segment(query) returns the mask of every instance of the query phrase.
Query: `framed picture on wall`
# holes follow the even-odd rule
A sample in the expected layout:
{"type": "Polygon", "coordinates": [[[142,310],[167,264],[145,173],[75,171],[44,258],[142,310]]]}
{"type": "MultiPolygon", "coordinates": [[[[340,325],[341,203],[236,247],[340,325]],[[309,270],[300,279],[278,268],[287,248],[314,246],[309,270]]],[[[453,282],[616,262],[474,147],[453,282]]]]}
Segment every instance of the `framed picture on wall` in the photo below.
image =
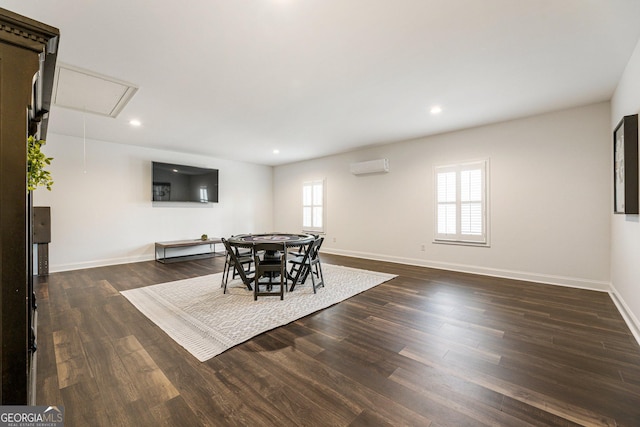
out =
{"type": "Polygon", "coordinates": [[[613,135],[614,153],[614,213],[621,214],[639,214],[639,200],[638,190],[639,186],[638,167],[638,114],[635,115],[625,116],[616,127],[613,135]]]}

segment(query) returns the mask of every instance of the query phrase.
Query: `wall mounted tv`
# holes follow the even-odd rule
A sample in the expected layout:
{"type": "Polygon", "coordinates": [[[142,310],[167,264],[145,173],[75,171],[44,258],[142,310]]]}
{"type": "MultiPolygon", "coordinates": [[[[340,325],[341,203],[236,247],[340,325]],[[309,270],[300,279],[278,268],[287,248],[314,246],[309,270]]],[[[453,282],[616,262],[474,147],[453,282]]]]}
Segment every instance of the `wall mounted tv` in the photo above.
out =
{"type": "Polygon", "coordinates": [[[166,163],[152,162],[152,200],[155,202],[183,202],[214,203],[218,202],[218,179],[219,175],[217,169],[213,169],[166,163]]]}

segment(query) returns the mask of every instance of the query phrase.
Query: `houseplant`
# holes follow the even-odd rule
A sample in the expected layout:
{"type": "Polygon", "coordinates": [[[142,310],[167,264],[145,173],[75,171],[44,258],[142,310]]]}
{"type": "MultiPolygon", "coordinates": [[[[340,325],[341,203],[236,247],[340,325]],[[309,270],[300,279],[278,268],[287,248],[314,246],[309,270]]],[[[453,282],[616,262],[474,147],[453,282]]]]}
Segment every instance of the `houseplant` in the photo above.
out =
{"type": "Polygon", "coordinates": [[[27,140],[28,146],[27,159],[28,191],[33,191],[39,186],[44,186],[50,191],[53,184],[50,172],[44,169],[46,166],[50,165],[53,158],[48,157],[41,151],[41,147],[47,142],[44,140],[38,140],[33,136],[29,136],[27,140]]]}

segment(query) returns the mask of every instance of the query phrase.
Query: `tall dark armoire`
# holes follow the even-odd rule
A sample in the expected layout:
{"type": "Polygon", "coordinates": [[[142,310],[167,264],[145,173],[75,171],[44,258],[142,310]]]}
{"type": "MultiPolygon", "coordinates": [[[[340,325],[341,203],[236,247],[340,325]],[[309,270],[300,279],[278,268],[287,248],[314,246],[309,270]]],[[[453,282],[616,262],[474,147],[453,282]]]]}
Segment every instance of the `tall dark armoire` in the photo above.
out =
{"type": "Polygon", "coordinates": [[[31,203],[27,188],[27,136],[32,135],[39,139],[45,139],[49,106],[51,99],[59,34],[57,29],[0,8],[0,334],[1,346],[0,353],[1,375],[0,401],[2,405],[19,405],[34,404],[35,380],[34,360],[36,348],[35,299],[33,288],[33,269],[31,235],[31,203]]]}

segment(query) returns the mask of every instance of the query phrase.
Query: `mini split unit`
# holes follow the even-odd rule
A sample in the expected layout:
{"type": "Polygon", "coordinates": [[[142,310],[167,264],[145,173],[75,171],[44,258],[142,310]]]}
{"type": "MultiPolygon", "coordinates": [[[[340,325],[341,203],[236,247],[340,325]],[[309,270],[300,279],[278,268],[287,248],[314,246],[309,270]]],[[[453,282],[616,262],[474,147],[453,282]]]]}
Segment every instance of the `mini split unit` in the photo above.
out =
{"type": "Polygon", "coordinates": [[[359,175],[377,173],[385,173],[389,172],[389,159],[379,159],[375,160],[355,163],[350,164],[350,172],[355,175],[359,175]]]}

